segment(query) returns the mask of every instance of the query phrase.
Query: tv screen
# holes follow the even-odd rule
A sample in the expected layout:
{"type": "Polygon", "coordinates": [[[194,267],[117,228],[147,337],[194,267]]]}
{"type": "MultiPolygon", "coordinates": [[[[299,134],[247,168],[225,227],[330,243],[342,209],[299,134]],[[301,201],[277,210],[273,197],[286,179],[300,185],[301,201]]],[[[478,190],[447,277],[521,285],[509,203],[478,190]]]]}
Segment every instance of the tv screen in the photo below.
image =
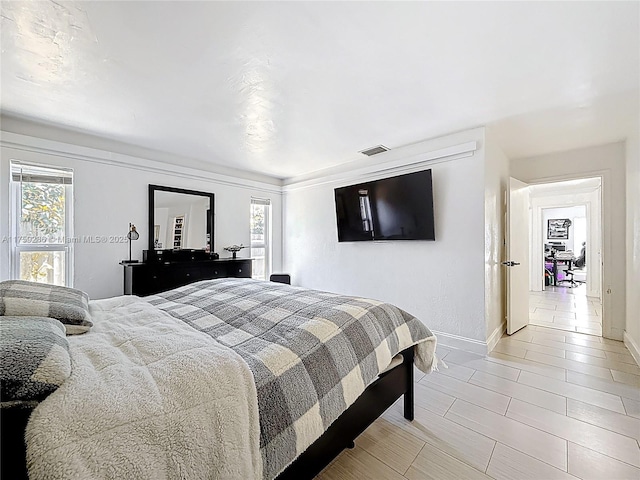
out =
{"type": "Polygon", "coordinates": [[[384,240],[435,240],[432,183],[432,174],[431,169],[335,189],[335,199],[338,233],[338,240],[342,242],[384,240]]]}

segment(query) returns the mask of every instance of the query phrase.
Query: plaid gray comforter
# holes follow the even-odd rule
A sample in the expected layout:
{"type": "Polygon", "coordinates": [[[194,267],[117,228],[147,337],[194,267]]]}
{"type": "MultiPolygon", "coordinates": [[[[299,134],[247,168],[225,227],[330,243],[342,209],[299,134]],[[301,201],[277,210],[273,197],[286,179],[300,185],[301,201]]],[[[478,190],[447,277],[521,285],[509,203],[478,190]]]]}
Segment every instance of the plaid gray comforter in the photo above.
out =
{"type": "Polygon", "coordinates": [[[429,372],[434,361],[435,337],[419,320],[394,306],[374,300],[350,297],[274,283],[243,279],[228,278],[199,282],[146,298],[149,302],[234,350],[247,362],[253,374],[257,389],[261,436],[260,443],[265,478],[274,478],[311,444],[343,413],[390,362],[397,353],[417,343],[415,359],[417,367],[429,372]]]}

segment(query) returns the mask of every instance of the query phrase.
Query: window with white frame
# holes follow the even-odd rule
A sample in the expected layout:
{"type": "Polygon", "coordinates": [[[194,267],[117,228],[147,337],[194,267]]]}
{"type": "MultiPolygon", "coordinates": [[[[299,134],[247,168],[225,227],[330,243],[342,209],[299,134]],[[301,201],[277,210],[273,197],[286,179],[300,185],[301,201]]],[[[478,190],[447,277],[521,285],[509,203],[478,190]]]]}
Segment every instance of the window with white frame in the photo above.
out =
{"type": "Polygon", "coordinates": [[[73,270],[72,212],[73,198],[73,172],[68,169],[48,167],[11,161],[11,278],[57,285],[72,286],[73,270]]]}
{"type": "Polygon", "coordinates": [[[270,273],[271,250],[270,231],[270,200],[266,199],[251,198],[250,224],[251,232],[251,256],[253,260],[252,271],[252,276],[254,279],[267,280],[270,273]]]}

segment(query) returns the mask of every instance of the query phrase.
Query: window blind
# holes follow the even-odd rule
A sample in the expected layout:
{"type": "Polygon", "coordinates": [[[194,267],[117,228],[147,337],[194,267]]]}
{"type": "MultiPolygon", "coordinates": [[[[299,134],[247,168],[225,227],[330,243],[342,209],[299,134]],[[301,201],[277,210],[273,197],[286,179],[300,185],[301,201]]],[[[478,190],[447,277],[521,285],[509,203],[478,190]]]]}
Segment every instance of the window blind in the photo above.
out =
{"type": "Polygon", "coordinates": [[[11,177],[14,182],[31,183],[44,183],[55,184],[72,185],[73,181],[73,171],[69,169],[52,168],[20,163],[13,161],[11,163],[11,177]]]}

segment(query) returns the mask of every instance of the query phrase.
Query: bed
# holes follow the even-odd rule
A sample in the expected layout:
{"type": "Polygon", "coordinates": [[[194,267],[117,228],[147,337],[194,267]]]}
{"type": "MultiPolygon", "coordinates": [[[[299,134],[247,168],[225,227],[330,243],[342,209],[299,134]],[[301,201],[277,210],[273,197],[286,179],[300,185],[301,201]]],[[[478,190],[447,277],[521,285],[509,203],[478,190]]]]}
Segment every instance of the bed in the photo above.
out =
{"type": "Polygon", "coordinates": [[[2,458],[3,478],[8,471],[25,473],[24,435],[27,441],[26,456],[30,478],[246,478],[311,479],[403,394],[406,419],[413,420],[413,365],[428,372],[435,366],[435,337],[418,319],[390,304],[257,280],[229,278],[199,282],[145,298],[129,296],[90,302],[91,331],[68,338],[72,369],[69,378],[34,409],[2,409],[2,458]]]}

